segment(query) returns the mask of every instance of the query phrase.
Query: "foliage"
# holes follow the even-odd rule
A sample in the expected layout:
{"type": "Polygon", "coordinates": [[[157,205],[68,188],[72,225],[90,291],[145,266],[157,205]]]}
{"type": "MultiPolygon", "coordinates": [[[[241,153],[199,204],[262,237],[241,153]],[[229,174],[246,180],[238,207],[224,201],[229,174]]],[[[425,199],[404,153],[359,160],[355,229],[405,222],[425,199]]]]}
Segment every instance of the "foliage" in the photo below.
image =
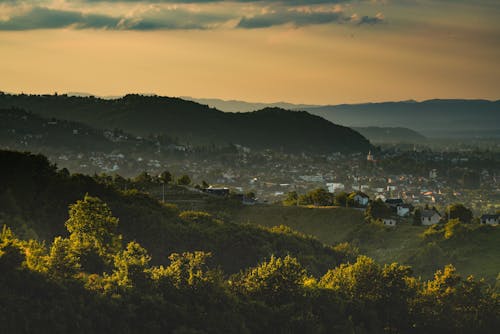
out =
{"type": "Polygon", "coordinates": [[[387,218],[391,216],[392,212],[390,208],[380,199],[371,202],[367,207],[365,215],[370,218],[372,219],[376,219],[387,218]]]}
{"type": "Polygon", "coordinates": [[[306,272],[296,259],[288,255],[284,258],[280,258],[273,256],[267,261],[254,268],[249,269],[246,273],[237,278],[235,284],[238,288],[243,290],[243,293],[255,298],[264,300],[269,303],[283,303],[288,302],[299,294],[300,296],[304,284],[308,279],[306,272]]]}
{"type": "MultiPolygon", "coordinates": [[[[106,240],[114,240],[103,236],[113,232],[118,222],[104,203],[96,198],[87,196],[71,206],[68,227],[71,231],[69,238],[56,237],[46,253],[43,243],[20,240],[5,226],[0,237],[0,309],[0,331],[5,332],[29,332],[76,333],[115,331],[131,333],[190,332],[220,333],[263,332],[349,332],[354,328],[361,332],[465,333],[470,332],[494,333],[498,325],[498,303],[496,295],[481,282],[471,277],[463,280],[450,265],[437,272],[433,281],[423,281],[412,276],[411,268],[396,263],[381,266],[366,256],[359,256],[353,264],[345,263],[330,270],[319,279],[309,274],[295,256],[287,255],[282,257],[273,255],[267,260],[230,277],[211,266],[212,253],[200,251],[170,254],[168,266],[154,266],[145,248],[133,240],[124,247],[110,247],[106,240]],[[103,272],[88,272],[81,264],[82,260],[77,250],[81,240],[89,240],[107,251],[94,254],[106,262],[109,255],[113,255],[112,267],[103,272]],[[99,233],[87,228],[92,225],[99,233]]],[[[285,237],[308,238],[284,226],[279,226],[269,232],[285,237]]],[[[358,251],[347,243],[334,247],[337,252],[353,255],[358,251]]]]}
{"type": "MultiPolygon", "coordinates": [[[[43,158],[26,154],[10,157],[17,161],[16,168],[3,164],[2,169],[12,172],[18,168],[24,174],[19,178],[15,172],[0,178],[2,185],[8,184],[13,198],[25,216],[20,221],[29,224],[47,242],[20,238],[5,226],[0,235],[0,333],[91,333],[108,332],[131,333],[353,333],[495,333],[499,325],[498,295],[473,277],[462,278],[453,267],[447,266],[428,282],[412,275],[411,268],[398,264],[380,265],[366,256],[358,256],[359,250],[351,244],[342,243],[332,247],[283,225],[268,228],[222,222],[203,212],[179,212],[173,207],[168,207],[139,191],[117,191],[109,180],[101,183],[89,177],[59,173],[43,158]],[[69,213],[61,214],[59,210],[67,210],[69,200],[73,201],[69,213]],[[18,188],[15,184],[24,184],[29,191],[18,188]]],[[[433,227],[436,239],[424,259],[427,263],[437,258],[442,246],[459,244],[464,228],[468,235],[489,235],[494,227],[465,225],[451,220],[448,224],[433,227]]],[[[357,224],[374,232],[375,224],[357,224]]],[[[366,238],[373,237],[377,233],[367,233],[366,238]]],[[[288,208],[296,211],[304,208],[288,208]]]]}
{"type": "Polygon", "coordinates": [[[288,193],[286,198],[283,201],[283,205],[288,206],[296,206],[298,203],[298,195],[296,191],[293,191],[288,193]]]}
{"type": "Polygon", "coordinates": [[[178,184],[181,185],[186,186],[191,184],[191,180],[188,175],[182,175],[177,181],[178,184]]]}
{"type": "Polygon", "coordinates": [[[446,208],[445,217],[449,218],[450,219],[458,219],[460,222],[465,223],[471,223],[473,216],[472,211],[464,206],[463,204],[455,204],[451,205],[446,208]]]}
{"type": "Polygon", "coordinates": [[[329,206],[333,204],[333,196],[327,191],[323,188],[317,188],[303,195],[300,195],[298,200],[301,205],[329,206]]]}

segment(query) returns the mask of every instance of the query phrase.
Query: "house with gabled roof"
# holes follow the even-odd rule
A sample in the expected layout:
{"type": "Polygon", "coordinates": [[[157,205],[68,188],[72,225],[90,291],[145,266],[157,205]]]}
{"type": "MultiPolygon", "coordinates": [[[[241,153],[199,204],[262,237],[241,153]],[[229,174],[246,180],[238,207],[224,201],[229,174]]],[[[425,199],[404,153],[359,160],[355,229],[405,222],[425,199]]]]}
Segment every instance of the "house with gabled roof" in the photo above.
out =
{"type": "Polygon", "coordinates": [[[421,221],[422,225],[426,225],[426,226],[430,225],[434,225],[438,223],[441,219],[441,216],[437,211],[433,210],[423,210],[421,214],[421,221]]]}
{"type": "Polygon", "coordinates": [[[500,223],[500,214],[483,214],[480,218],[481,223],[484,224],[492,225],[496,225],[500,223]]]}

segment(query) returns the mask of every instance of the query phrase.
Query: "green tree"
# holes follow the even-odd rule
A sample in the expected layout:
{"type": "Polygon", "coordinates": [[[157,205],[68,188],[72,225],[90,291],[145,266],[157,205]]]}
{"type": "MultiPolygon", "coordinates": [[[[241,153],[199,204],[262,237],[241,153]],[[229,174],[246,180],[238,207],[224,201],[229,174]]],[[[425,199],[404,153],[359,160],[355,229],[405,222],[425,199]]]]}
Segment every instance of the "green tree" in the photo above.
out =
{"type": "Polygon", "coordinates": [[[415,321],[415,328],[420,332],[463,333],[482,332],[480,333],[495,332],[498,328],[498,301],[495,296],[489,293],[485,284],[477,281],[471,276],[464,281],[452,265],[447,265],[444,269],[436,272],[433,279],[423,284],[422,288],[414,300],[412,308],[415,321]]]}
{"type": "Polygon", "coordinates": [[[244,290],[245,293],[255,298],[262,299],[268,302],[279,304],[289,302],[296,296],[302,293],[304,284],[309,278],[305,270],[300,264],[297,259],[288,255],[284,258],[281,258],[273,256],[267,261],[254,268],[249,269],[245,274],[237,280],[236,285],[244,290]]]}
{"type": "Polygon", "coordinates": [[[451,219],[457,219],[461,222],[466,224],[471,223],[473,216],[472,211],[464,206],[463,204],[454,204],[447,207],[445,213],[445,217],[451,219]]]}
{"type": "Polygon", "coordinates": [[[288,206],[296,206],[298,202],[298,195],[296,191],[292,191],[288,193],[286,198],[283,201],[283,205],[288,206]]]}
{"type": "Polygon", "coordinates": [[[13,233],[8,227],[4,225],[1,232],[0,237],[0,269],[3,275],[5,271],[14,269],[20,267],[25,258],[24,254],[24,250],[20,242],[13,233]]]}
{"type": "Polygon", "coordinates": [[[371,202],[368,206],[366,210],[365,215],[370,218],[376,219],[387,218],[391,216],[392,212],[390,208],[380,199],[371,202]]]}
{"type": "Polygon", "coordinates": [[[144,190],[145,189],[149,187],[150,187],[153,182],[153,178],[145,171],[143,171],[133,179],[133,181],[136,185],[144,190]]]}
{"type": "Polygon", "coordinates": [[[71,248],[80,258],[82,266],[85,271],[97,273],[103,271],[112,264],[114,256],[121,248],[121,237],[115,233],[118,225],[118,218],[114,217],[108,206],[98,198],[85,195],[84,199],[78,201],[74,204],[70,206],[69,217],[65,224],[70,234],[71,248]]]}
{"type": "Polygon", "coordinates": [[[168,277],[170,281],[175,287],[183,289],[188,288],[198,290],[220,281],[220,276],[218,272],[210,269],[207,265],[207,261],[212,255],[208,253],[200,251],[195,252],[186,252],[181,254],[177,253],[172,253],[169,257],[171,263],[164,271],[163,276],[168,277]]]}
{"type": "Polygon", "coordinates": [[[160,172],[159,178],[160,182],[167,184],[169,184],[173,179],[172,175],[169,171],[165,171],[161,173],[160,172]]]}
{"type": "Polygon", "coordinates": [[[416,208],[414,211],[413,218],[413,222],[411,223],[415,226],[421,226],[422,224],[421,217],[422,212],[420,208],[416,208]]]}
{"type": "Polygon", "coordinates": [[[334,205],[339,206],[346,207],[348,204],[348,196],[349,196],[346,192],[342,191],[335,195],[334,205]]]}
{"type": "Polygon", "coordinates": [[[56,237],[53,241],[47,261],[47,273],[52,277],[56,279],[68,279],[74,277],[81,269],[79,257],[72,251],[71,242],[69,239],[65,239],[61,237],[56,237]]]}
{"type": "Polygon", "coordinates": [[[320,280],[320,286],[333,290],[349,300],[356,300],[375,301],[382,297],[382,275],[380,266],[372,259],[365,256],[359,256],[354,264],[342,264],[338,267],[327,272],[320,280]]]}
{"type": "Polygon", "coordinates": [[[123,251],[119,252],[115,257],[114,261],[115,267],[114,278],[118,283],[118,285],[126,287],[133,287],[144,288],[147,286],[148,278],[146,271],[148,269],[151,258],[146,250],[141,245],[136,242],[130,242],[123,251]]]}
{"type": "Polygon", "coordinates": [[[310,192],[309,193],[308,195],[311,199],[314,205],[319,206],[325,206],[332,205],[333,203],[331,194],[329,192],[322,188],[318,188],[310,192]]]}
{"type": "Polygon", "coordinates": [[[187,175],[182,175],[177,181],[178,184],[180,185],[187,186],[191,184],[191,180],[189,176],[187,175]]]}

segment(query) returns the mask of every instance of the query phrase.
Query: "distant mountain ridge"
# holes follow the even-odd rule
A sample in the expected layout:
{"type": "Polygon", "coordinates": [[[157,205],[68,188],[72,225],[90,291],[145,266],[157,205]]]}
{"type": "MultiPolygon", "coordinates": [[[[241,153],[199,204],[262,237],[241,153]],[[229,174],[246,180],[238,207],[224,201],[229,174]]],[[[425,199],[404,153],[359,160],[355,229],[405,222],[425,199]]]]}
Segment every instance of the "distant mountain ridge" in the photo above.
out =
{"type": "Polygon", "coordinates": [[[306,108],[307,111],[336,123],[352,127],[405,127],[419,132],[425,136],[432,137],[460,137],[464,138],[479,137],[491,137],[500,138],[500,101],[446,99],[436,99],[420,102],[412,101],[357,104],[349,105],[347,104],[306,108]]]}
{"type": "Polygon", "coordinates": [[[371,146],[368,140],[352,129],[334,124],[318,116],[312,115],[304,111],[290,111],[278,108],[266,108],[252,113],[228,113],[197,103],[177,98],[135,95],[127,95],[122,98],[110,100],[92,97],[79,97],[63,95],[20,95],[0,94],[0,108],[18,107],[43,116],[85,123],[96,128],[121,129],[135,135],[166,134],[173,138],[178,138],[179,142],[195,145],[228,144],[238,144],[255,149],[273,149],[288,152],[311,152],[320,153],[343,152],[366,152],[371,146]]]}
{"type": "Polygon", "coordinates": [[[226,112],[249,112],[270,107],[275,108],[279,108],[293,110],[303,110],[307,108],[319,107],[321,105],[301,104],[296,104],[285,102],[275,102],[271,103],[257,102],[250,102],[235,100],[226,100],[211,98],[202,98],[184,97],[180,97],[186,100],[192,101],[210,106],[226,112]]]}
{"type": "MultiPolygon", "coordinates": [[[[375,128],[384,128],[387,134],[392,133],[394,128],[407,128],[428,137],[443,138],[500,138],[500,101],[457,99],[435,99],[420,101],[410,100],[402,101],[353,104],[322,105],[293,104],[284,102],[270,103],[259,103],[230,100],[189,98],[186,99],[210,105],[224,111],[239,112],[246,112],[267,107],[272,107],[276,106],[293,110],[304,110],[338,124],[354,128],[372,128],[369,134],[374,135],[375,128]]],[[[380,132],[375,138],[380,142],[393,142],[401,136],[396,135],[392,138],[388,135],[383,138],[376,137],[383,134],[380,132]]],[[[371,139],[366,133],[361,133],[371,139]]]]}

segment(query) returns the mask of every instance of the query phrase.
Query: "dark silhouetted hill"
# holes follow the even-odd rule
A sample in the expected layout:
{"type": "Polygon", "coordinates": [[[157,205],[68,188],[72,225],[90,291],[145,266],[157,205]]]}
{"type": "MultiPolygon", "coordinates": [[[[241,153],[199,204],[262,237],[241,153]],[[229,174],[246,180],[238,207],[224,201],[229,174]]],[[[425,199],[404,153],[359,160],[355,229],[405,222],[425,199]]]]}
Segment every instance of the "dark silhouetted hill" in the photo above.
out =
{"type": "Polygon", "coordinates": [[[256,149],[274,149],[289,152],[313,152],[318,153],[366,151],[370,146],[369,141],[352,129],[334,124],[322,118],[303,111],[290,111],[278,108],[266,108],[252,113],[226,113],[207,106],[177,98],[134,95],[127,95],[120,99],[108,100],[92,97],[79,97],[63,95],[19,95],[1,94],[0,99],[0,108],[18,107],[43,116],[81,122],[97,128],[118,128],[136,135],[163,134],[178,138],[180,142],[195,145],[224,144],[233,143],[256,149]]]}

